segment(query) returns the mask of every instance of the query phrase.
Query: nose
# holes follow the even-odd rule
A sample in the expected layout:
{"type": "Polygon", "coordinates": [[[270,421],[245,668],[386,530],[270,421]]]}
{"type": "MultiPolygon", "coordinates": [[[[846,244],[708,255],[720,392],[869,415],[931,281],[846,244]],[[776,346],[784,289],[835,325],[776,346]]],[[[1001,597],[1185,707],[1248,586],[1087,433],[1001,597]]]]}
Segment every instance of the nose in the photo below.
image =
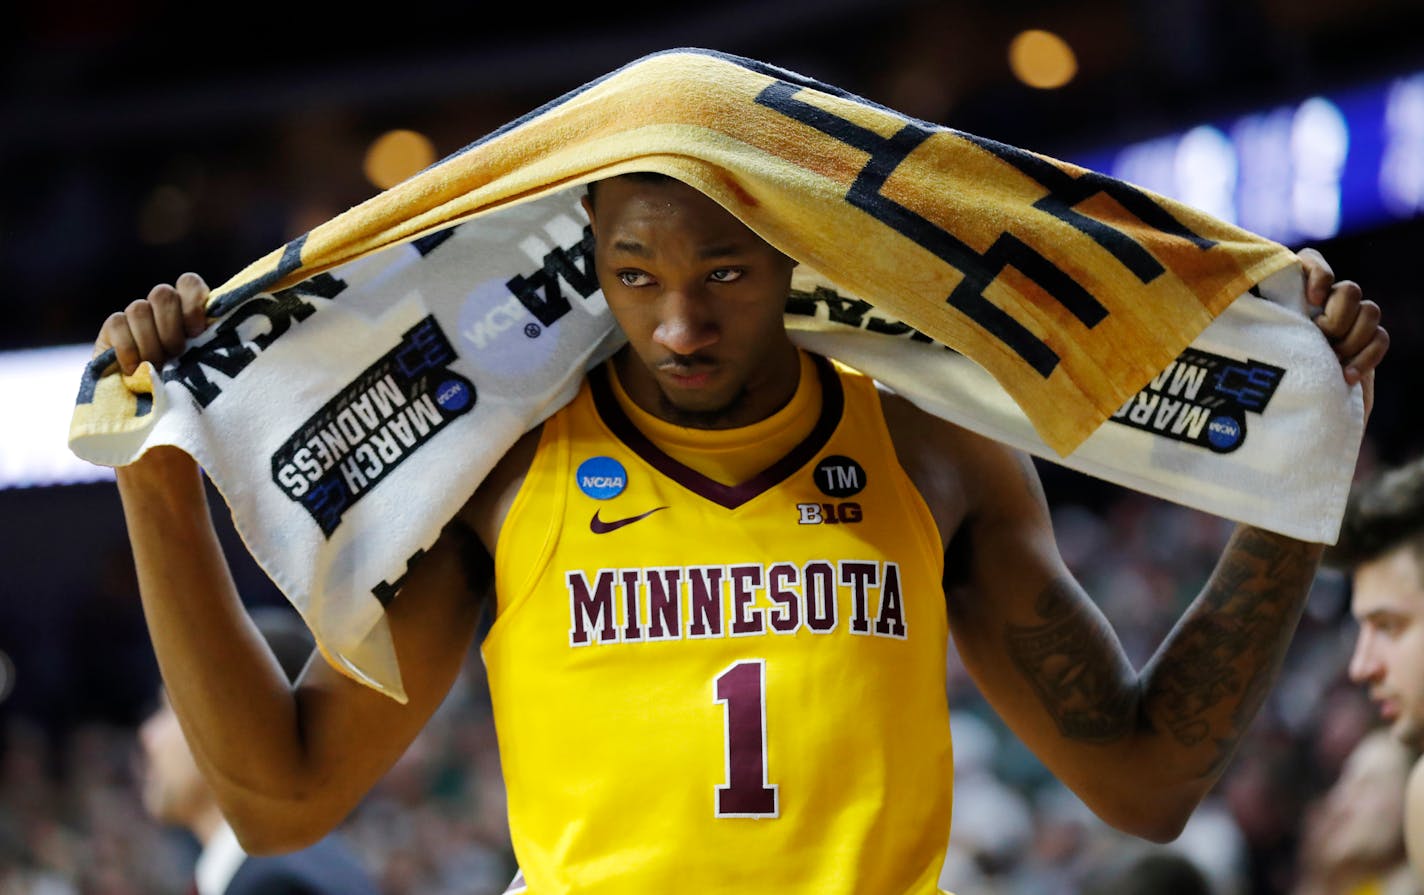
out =
{"type": "Polygon", "coordinates": [[[690,289],[666,291],[660,300],[658,321],[653,334],[654,341],[661,347],[674,354],[687,356],[709,347],[717,342],[720,334],[711,306],[712,298],[704,293],[690,289]]]}
{"type": "Polygon", "coordinates": [[[1377,654],[1369,627],[1362,627],[1358,635],[1347,669],[1350,680],[1357,684],[1368,683],[1379,678],[1383,670],[1383,666],[1377,654]]]}

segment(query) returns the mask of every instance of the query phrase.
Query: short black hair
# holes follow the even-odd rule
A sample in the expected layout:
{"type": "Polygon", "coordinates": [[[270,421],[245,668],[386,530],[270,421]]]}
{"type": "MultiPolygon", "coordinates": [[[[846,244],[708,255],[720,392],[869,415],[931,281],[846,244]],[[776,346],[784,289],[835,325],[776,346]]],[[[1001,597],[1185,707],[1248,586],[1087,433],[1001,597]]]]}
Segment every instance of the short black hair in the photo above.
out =
{"type": "Polygon", "coordinates": [[[1402,465],[1382,470],[1355,485],[1348,499],[1337,544],[1326,548],[1324,563],[1338,569],[1349,569],[1382,556],[1404,546],[1411,546],[1419,560],[1424,564],[1424,456],[1402,465]]]}
{"type": "MultiPolygon", "coordinates": [[[[671,182],[681,182],[669,175],[653,171],[635,171],[613,176],[620,178],[627,178],[641,183],[656,184],[665,184],[671,182]]],[[[595,203],[596,188],[600,181],[614,178],[603,178],[587,182],[587,195],[591,204],[595,203]]]]}

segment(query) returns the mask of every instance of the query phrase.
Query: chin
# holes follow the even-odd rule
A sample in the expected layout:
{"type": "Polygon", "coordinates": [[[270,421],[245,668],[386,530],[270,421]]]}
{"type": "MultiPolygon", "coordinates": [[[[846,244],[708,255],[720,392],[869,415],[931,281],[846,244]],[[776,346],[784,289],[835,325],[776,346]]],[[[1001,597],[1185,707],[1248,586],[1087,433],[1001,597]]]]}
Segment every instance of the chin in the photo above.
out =
{"type": "Polygon", "coordinates": [[[677,424],[695,428],[705,428],[714,427],[734,414],[741,407],[744,394],[741,390],[733,393],[730,397],[704,394],[698,395],[699,400],[687,400],[688,396],[676,398],[662,390],[661,415],[668,420],[677,424]]]}

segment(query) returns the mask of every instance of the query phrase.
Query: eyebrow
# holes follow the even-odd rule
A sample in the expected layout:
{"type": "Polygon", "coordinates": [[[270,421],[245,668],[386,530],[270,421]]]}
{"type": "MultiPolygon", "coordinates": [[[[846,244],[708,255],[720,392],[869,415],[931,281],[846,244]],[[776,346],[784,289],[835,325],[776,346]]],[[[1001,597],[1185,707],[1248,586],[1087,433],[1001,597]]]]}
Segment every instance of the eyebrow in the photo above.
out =
{"type": "Polygon", "coordinates": [[[1402,620],[1408,617],[1407,612],[1391,607],[1375,607],[1358,616],[1356,621],[1376,623],[1383,619],[1394,620],[1402,620]]]}

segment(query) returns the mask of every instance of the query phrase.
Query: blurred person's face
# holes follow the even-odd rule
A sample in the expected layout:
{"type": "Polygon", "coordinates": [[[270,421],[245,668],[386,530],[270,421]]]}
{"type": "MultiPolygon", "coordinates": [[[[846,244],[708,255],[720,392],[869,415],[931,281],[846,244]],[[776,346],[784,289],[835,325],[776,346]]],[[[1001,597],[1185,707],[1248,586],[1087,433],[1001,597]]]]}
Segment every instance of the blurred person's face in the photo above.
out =
{"type": "Polygon", "coordinates": [[[207,806],[212,798],[192,755],[178,721],[165,694],[159,707],[144,721],[139,730],[139,740],[142,756],[140,772],[143,802],[148,813],[161,823],[188,826],[207,806]]]}
{"type": "Polygon", "coordinates": [[[1350,679],[1367,686],[1372,699],[1379,705],[1381,715],[1398,739],[1416,748],[1424,747],[1424,569],[1412,547],[1405,545],[1375,560],[1361,564],[1354,573],[1352,611],[1361,628],[1349,666],[1350,679]]]}

